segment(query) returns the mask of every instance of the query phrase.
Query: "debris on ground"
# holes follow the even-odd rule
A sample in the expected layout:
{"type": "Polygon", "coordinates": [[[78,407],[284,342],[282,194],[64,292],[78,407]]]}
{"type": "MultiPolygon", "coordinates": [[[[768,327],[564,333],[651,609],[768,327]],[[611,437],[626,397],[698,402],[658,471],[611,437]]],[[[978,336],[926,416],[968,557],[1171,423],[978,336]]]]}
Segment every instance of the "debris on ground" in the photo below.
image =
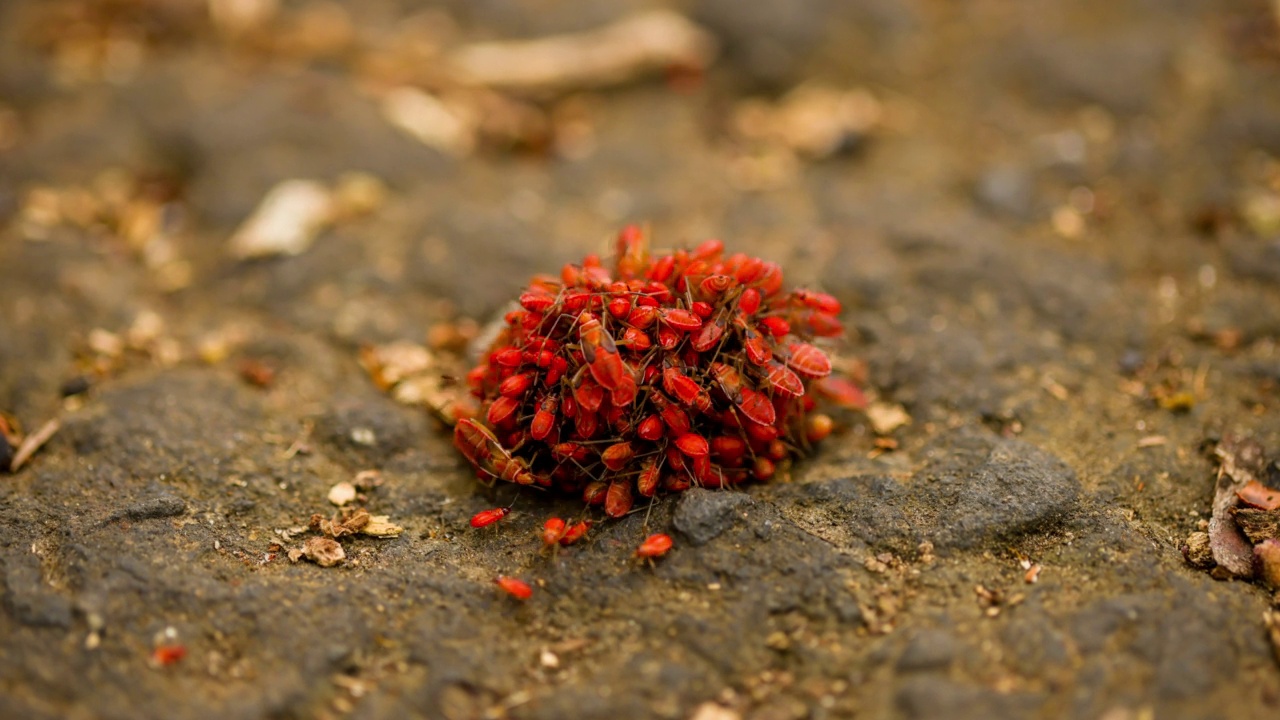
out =
{"type": "Polygon", "coordinates": [[[1264,623],[1275,660],[1280,664],[1280,611],[1276,610],[1266,610],[1263,616],[1264,623]]]}
{"type": "Polygon", "coordinates": [[[289,550],[288,555],[290,561],[295,563],[304,558],[312,561],[324,568],[332,567],[344,561],[346,556],[342,546],[331,538],[314,536],[306,539],[301,547],[289,550]]]}
{"type": "Polygon", "coordinates": [[[1210,570],[1217,577],[1231,577],[1260,580],[1273,589],[1280,589],[1280,489],[1269,484],[1280,478],[1274,462],[1269,463],[1262,445],[1253,438],[1227,434],[1216,446],[1213,455],[1219,464],[1212,513],[1207,532],[1192,533],[1183,545],[1183,555],[1191,566],[1210,570]]]}
{"type": "Polygon", "coordinates": [[[299,255],[309,248],[318,234],[331,221],[333,205],[331,193],[323,184],[312,180],[292,179],[279,183],[267,193],[257,208],[228,241],[228,250],[233,257],[240,260],[282,255],[299,255]]]}
{"type": "Polygon", "coordinates": [[[703,71],[717,54],[717,43],[711,35],[684,17],[671,11],[655,10],[632,15],[600,28],[584,32],[526,40],[486,42],[463,46],[450,53],[446,61],[462,83],[506,90],[536,91],[596,88],[624,83],[651,73],[677,68],[689,71],[703,71]]]}
{"type": "Polygon", "coordinates": [[[744,100],[735,108],[732,120],[734,133],[740,140],[759,146],[779,146],[807,159],[820,159],[855,149],[863,144],[868,136],[880,125],[883,107],[870,92],[860,89],[840,89],[817,83],[807,83],[794,88],[774,103],[761,99],[744,100]]]}
{"type": "MultiPolygon", "coordinates": [[[[56,418],[48,421],[36,431],[24,437],[13,452],[12,456],[8,464],[8,470],[13,473],[18,472],[35,453],[57,433],[61,426],[60,421],[56,418]]],[[[8,443],[7,438],[4,443],[8,443]]]]}
{"type": "Polygon", "coordinates": [[[404,528],[391,522],[388,515],[372,515],[363,509],[342,509],[331,518],[326,518],[318,514],[313,514],[310,521],[310,529],[320,532],[326,536],[335,539],[357,534],[362,534],[374,537],[385,538],[397,537],[403,532],[404,528]]]}
{"type": "Polygon", "coordinates": [[[399,403],[411,406],[425,406],[447,423],[451,423],[468,412],[466,408],[477,403],[472,401],[466,388],[448,379],[462,374],[464,367],[460,356],[443,351],[435,352],[422,345],[406,341],[397,341],[390,343],[362,348],[359,359],[362,366],[378,388],[387,392],[399,403]]]}
{"type": "Polygon", "coordinates": [[[878,435],[883,436],[891,434],[896,430],[911,423],[912,419],[902,405],[883,402],[873,402],[864,410],[874,432],[878,435]]]}

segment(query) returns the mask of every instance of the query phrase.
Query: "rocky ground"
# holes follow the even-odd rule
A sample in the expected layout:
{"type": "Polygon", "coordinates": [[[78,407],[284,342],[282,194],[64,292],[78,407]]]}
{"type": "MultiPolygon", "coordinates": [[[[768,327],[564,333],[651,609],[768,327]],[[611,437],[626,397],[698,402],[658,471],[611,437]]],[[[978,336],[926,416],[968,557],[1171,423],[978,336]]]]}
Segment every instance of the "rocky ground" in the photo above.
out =
{"type": "Polygon", "coordinates": [[[56,417],[61,429],[16,474],[0,476],[0,716],[33,718],[845,718],[1262,718],[1280,714],[1280,670],[1262,621],[1273,594],[1254,583],[1217,581],[1184,563],[1178,546],[1208,518],[1215,471],[1204,445],[1234,431],[1280,449],[1280,83],[1280,38],[1274,8],[1262,0],[1070,3],[690,0],[671,5],[714,37],[720,52],[709,66],[490,95],[451,84],[441,53],[470,42],[592,30],[650,6],[628,0],[246,3],[129,0],[35,0],[0,4],[0,402],[29,432],[56,417]],[[649,222],[659,246],[718,237],[842,298],[852,333],[844,355],[863,359],[879,410],[902,408],[912,421],[874,426],[861,415],[781,481],[736,492],[691,491],[621,520],[597,525],[583,544],[543,554],[535,533],[548,515],[580,516],[580,502],[526,494],[498,527],[471,531],[468,517],[518,496],[478,486],[431,415],[380,392],[358,362],[361,347],[400,340],[425,343],[429,327],[492,315],[528,277],[595,250],[625,221],[649,222]],[[277,182],[313,180],[331,207],[295,255],[238,259],[227,243],[277,182]],[[406,528],[398,538],[342,537],[347,561],[333,568],[288,559],[312,513],[331,514],[329,488],[368,469],[383,478],[356,502],[406,528]],[[806,81],[854,108],[828,144],[821,128],[774,113],[806,81]],[[649,531],[671,532],[676,549],[650,566],[630,554],[649,531]],[[499,572],[532,581],[535,595],[522,604],[492,587],[499,572]]]}

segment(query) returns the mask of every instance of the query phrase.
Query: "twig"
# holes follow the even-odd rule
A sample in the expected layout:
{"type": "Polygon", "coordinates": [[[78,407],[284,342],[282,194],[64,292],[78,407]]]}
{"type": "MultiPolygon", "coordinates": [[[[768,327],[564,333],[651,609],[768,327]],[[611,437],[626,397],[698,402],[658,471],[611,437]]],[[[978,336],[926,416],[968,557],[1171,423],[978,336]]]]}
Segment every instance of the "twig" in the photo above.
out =
{"type": "Polygon", "coordinates": [[[25,438],[16,451],[10,464],[9,472],[16,473],[23,466],[36,451],[53,437],[60,428],[60,421],[56,418],[46,422],[40,429],[25,438]]]}

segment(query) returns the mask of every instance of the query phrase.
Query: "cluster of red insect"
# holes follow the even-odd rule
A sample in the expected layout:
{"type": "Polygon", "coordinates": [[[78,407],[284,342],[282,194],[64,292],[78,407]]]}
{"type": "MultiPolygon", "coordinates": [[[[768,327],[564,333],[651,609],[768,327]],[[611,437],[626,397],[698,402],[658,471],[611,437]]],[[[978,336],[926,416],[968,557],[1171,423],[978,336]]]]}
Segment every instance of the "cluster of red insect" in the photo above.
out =
{"type": "Polygon", "coordinates": [[[630,226],[618,236],[616,265],[610,272],[595,255],[563,268],[560,277],[536,276],[505,319],[505,329],[477,367],[467,374],[468,389],[480,403],[475,415],[458,420],[453,441],[482,477],[582,494],[588,505],[603,505],[606,515],[620,517],[632,508],[635,496],[651,497],[661,490],[680,491],[694,485],[718,487],[772,478],[779,462],[802,452],[832,432],[832,418],[815,411],[817,395],[843,406],[862,407],[863,393],[848,380],[833,376],[830,358],[809,340],[841,335],[840,302],[824,293],[783,289],[783,273],[779,265],[741,254],[725,255],[721,241],[711,239],[696,248],[651,256],[645,234],[630,226]]]}

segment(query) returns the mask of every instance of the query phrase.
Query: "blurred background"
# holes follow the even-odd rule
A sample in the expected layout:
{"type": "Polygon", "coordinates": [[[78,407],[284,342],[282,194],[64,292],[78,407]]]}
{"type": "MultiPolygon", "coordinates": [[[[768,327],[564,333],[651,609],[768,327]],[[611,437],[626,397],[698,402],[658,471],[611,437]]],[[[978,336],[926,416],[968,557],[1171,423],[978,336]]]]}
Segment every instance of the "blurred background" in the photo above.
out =
{"type": "MultiPolygon", "coordinates": [[[[1116,322],[1096,306],[1115,295],[1121,277],[1152,288],[1163,276],[1201,289],[1224,264],[1249,277],[1280,278],[1280,163],[1277,9],[1265,0],[1053,3],[801,0],[785,3],[522,0],[463,2],[292,0],[13,0],[0,7],[0,233],[10,327],[6,348],[24,369],[7,381],[12,404],[22,405],[46,360],[86,346],[93,327],[123,334],[142,317],[141,338],[177,333],[185,344],[160,353],[169,363],[257,331],[244,325],[276,321],[348,345],[421,336],[431,323],[494,313],[528,275],[599,250],[624,222],[648,223],[660,247],[711,237],[784,263],[793,282],[821,285],[854,309],[855,328],[868,340],[905,327],[1029,314],[1027,327],[1094,342],[1115,357],[1148,336],[1147,316],[1116,322]]],[[[1270,311],[1239,326],[1194,307],[1200,332],[1263,333],[1277,321],[1270,311]]],[[[1229,307],[1259,306],[1255,289],[1245,288],[1229,307]]]]}

